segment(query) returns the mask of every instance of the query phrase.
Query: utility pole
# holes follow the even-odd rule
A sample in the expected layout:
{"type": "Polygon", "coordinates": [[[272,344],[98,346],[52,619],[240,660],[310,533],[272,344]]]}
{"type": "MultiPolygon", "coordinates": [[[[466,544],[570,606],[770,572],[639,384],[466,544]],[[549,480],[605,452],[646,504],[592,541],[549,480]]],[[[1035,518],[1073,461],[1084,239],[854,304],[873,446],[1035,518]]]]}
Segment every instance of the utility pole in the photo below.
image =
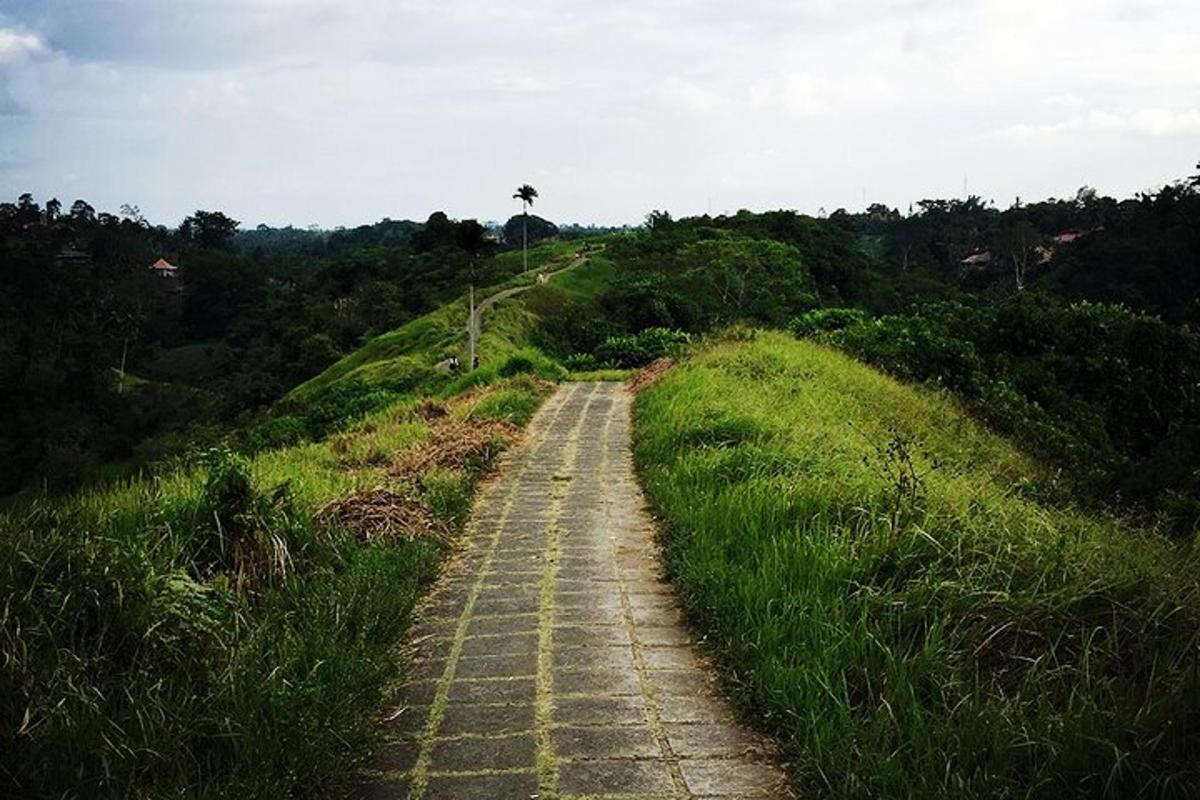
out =
{"type": "Polygon", "coordinates": [[[469,289],[469,318],[468,323],[469,345],[469,368],[473,371],[475,362],[476,344],[475,338],[476,333],[474,293],[473,279],[469,289]]]}

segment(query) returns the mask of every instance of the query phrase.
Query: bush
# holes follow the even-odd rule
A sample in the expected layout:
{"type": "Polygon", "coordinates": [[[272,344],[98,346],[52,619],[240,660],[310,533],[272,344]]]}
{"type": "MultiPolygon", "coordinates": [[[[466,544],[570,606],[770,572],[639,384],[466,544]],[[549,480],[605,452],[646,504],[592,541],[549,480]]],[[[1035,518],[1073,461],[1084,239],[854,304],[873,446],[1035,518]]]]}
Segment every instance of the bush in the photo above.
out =
{"type": "Polygon", "coordinates": [[[681,331],[664,328],[650,328],[635,334],[610,337],[595,350],[594,357],[596,362],[601,365],[618,368],[633,368],[643,366],[658,358],[675,354],[690,341],[689,335],[681,331]]]}
{"type": "MultiPolygon", "coordinates": [[[[1067,469],[1068,483],[1084,496],[1105,503],[1119,501],[1169,512],[1181,534],[1188,535],[1200,520],[1187,510],[1196,506],[1186,498],[1200,499],[1200,452],[1191,444],[1200,425],[1200,338],[1188,326],[1174,326],[1118,306],[1081,303],[1066,305],[1047,295],[1029,291],[980,309],[952,303],[931,304],[910,315],[890,315],[815,334],[858,358],[903,378],[930,382],[956,391],[984,417],[1067,469]]],[[[798,318],[794,330],[811,330],[827,323],[819,311],[798,318]]]]}
{"type": "Polygon", "coordinates": [[[338,380],[326,388],[313,400],[306,403],[298,409],[302,416],[310,439],[320,440],[349,423],[372,411],[377,410],[395,401],[399,395],[389,390],[379,388],[357,379],[338,380]]]}
{"type": "Polygon", "coordinates": [[[597,370],[600,366],[595,356],[590,353],[576,353],[566,357],[562,362],[565,368],[572,372],[585,372],[597,370]]]}
{"type": "Polygon", "coordinates": [[[281,582],[293,568],[293,552],[300,549],[298,515],[287,483],[281,484],[269,492],[263,492],[253,485],[247,459],[221,447],[210,452],[207,458],[207,476],[201,493],[198,518],[201,524],[195,531],[196,549],[190,560],[199,578],[208,579],[215,573],[224,573],[238,589],[255,590],[281,582]]]}
{"type": "Polygon", "coordinates": [[[793,334],[799,338],[811,336],[815,334],[840,330],[864,323],[867,318],[866,314],[858,309],[846,308],[823,308],[810,311],[794,319],[789,326],[793,334]]]}
{"type": "Polygon", "coordinates": [[[309,428],[304,419],[288,413],[268,416],[247,429],[243,437],[244,449],[251,453],[289,446],[305,440],[308,436],[309,428]]]}
{"type": "Polygon", "coordinates": [[[535,348],[525,348],[507,357],[498,368],[497,373],[502,377],[510,377],[520,374],[528,374],[537,376],[550,381],[561,381],[567,377],[567,372],[562,366],[535,348]]]}

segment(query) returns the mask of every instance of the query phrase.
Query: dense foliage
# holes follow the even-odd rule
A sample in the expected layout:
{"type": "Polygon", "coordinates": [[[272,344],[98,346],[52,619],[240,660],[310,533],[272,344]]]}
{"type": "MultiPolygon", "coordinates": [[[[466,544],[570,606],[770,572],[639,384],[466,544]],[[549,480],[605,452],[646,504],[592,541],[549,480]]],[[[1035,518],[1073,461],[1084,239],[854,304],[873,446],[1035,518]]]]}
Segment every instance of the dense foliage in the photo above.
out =
{"type": "MultiPolygon", "coordinates": [[[[1200,525],[1200,334],[1188,326],[1178,326],[1116,306],[1087,303],[1064,304],[1043,293],[1027,292],[978,309],[956,304],[929,304],[908,315],[888,315],[872,320],[859,317],[826,338],[851,354],[902,377],[936,383],[969,400],[988,419],[1065,468],[1064,478],[1078,494],[1094,498],[1118,498],[1163,511],[1177,528],[1189,532],[1200,525]]],[[[796,326],[807,333],[812,328],[813,315],[805,315],[796,326]]],[[[821,318],[828,327],[832,314],[821,318]]]]}
{"type": "Polygon", "coordinates": [[[98,213],[80,200],[65,215],[54,200],[41,207],[25,194],[15,203],[0,204],[0,423],[0,495],[39,479],[64,487],[101,474],[106,464],[123,462],[137,466],[178,451],[187,444],[214,442],[227,430],[366,341],[462,294],[473,273],[478,283],[498,283],[519,271],[519,261],[494,257],[481,225],[471,220],[456,221],[436,212],[423,224],[388,221],[350,231],[306,232],[260,228],[239,234],[237,222],[218,212],[197,211],[174,230],[151,226],[131,207],[119,215],[98,213]],[[158,277],[149,267],[160,257],[179,267],[174,277],[158,277]]]}

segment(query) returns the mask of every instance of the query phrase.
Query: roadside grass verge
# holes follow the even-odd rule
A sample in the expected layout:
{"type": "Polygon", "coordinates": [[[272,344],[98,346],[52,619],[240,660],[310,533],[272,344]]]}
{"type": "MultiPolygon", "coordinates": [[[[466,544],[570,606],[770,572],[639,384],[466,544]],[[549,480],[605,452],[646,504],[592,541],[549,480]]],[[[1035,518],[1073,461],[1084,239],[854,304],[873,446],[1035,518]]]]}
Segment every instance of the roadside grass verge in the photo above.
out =
{"type": "Polygon", "coordinates": [[[568,380],[575,382],[608,381],[625,382],[637,371],[632,369],[596,369],[598,370],[571,371],[568,380]]]}
{"type": "Polygon", "coordinates": [[[336,498],[380,497],[436,518],[441,529],[454,530],[465,521],[476,481],[487,463],[438,464],[414,482],[388,471],[398,455],[420,449],[442,421],[461,417],[525,424],[553,385],[506,360],[462,397],[448,390],[436,401],[402,400],[364,417],[324,441],[268,450],[249,459],[224,450],[210,454],[202,464],[53,501],[38,500],[0,515],[0,784],[20,798],[329,797],[377,733],[370,720],[403,667],[395,647],[409,625],[412,606],[436,573],[446,541],[417,531],[373,538],[316,512],[336,498]]]}
{"type": "Polygon", "coordinates": [[[757,332],[750,341],[710,341],[640,394],[636,404],[636,459],[646,492],[662,521],[667,567],[697,623],[716,647],[730,691],[782,744],[796,782],[806,794],[839,798],[1000,797],[1193,797],[1200,793],[1200,607],[1196,552],[1125,519],[1098,516],[1050,502],[1052,475],[968,417],[947,397],[899,383],[834,351],[780,334],[757,332]]]}

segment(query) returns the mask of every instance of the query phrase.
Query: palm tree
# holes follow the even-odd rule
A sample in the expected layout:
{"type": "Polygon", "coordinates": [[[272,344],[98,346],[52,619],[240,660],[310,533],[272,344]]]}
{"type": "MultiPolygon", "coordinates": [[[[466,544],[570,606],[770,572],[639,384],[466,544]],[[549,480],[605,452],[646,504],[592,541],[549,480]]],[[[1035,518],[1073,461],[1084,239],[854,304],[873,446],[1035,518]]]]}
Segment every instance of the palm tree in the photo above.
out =
{"type": "Polygon", "coordinates": [[[523,238],[522,244],[523,248],[523,271],[528,271],[527,254],[527,221],[528,217],[527,208],[533,204],[534,199],[538,197],[538,193],[536,189],[528,184],[522,184],[512,198],[522,200],[523,218],[522,222],[523,238]]]}

